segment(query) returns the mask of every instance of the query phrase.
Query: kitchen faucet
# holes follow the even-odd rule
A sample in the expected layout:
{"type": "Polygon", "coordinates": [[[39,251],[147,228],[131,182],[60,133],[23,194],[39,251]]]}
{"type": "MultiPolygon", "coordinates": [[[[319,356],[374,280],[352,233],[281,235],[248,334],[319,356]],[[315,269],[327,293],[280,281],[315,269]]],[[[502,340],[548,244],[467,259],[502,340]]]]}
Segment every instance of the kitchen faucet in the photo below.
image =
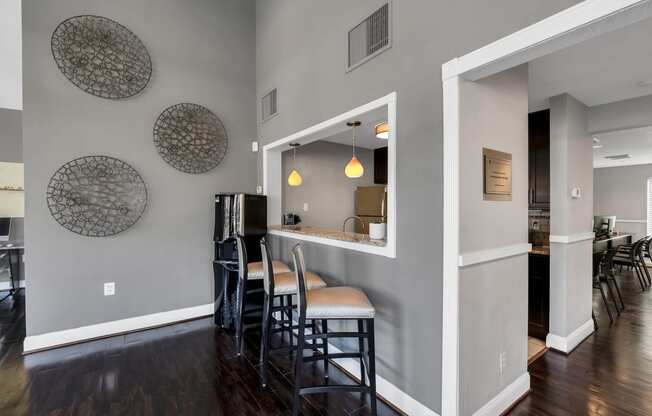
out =
{"type": "Polygon", "coordinates": [[[345,232],[347,222],[351,219],[357,219],[360,223],[361,224],[363,233],[364,233],[365,227],[365,225],[362,219],[358,216],[350,216],[345,219],[343,224],[342,231],[345,232]]]}

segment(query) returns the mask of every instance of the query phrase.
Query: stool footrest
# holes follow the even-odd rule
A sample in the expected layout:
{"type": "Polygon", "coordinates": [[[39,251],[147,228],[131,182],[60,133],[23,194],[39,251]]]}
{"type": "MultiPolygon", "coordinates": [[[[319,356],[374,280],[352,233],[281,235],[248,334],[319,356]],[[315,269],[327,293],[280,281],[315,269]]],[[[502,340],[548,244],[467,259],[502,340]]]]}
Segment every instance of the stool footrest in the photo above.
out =
{"type": "Polygon", "coordinates": [[[370,387],[360,385],[321,385],[319,386],[304,387],[299,389],[299,394],[302,395],[316,394],[332,392],[348,392],[346,391],[355,392],[367,393],[371,392],[370,387]]]}
{"type": "Polygon", "coordinates": [[[331,333],[321,334],[323,333],[309,334],[305,335],[306,340],[320,339],[343,338],[368,338],[368,333],[352,332],[333,332],[331,333]]]}
{"type": "MultiPolygon", "coordinates": [[[[361,358],[361,353],[356,352],[354,353],[330,353],[326,355],[320,354],[322,355],[303,357],[304,362],[322,361],[325,359],[331,359],[354,358],[361,358]]],[[[309,344],[304,345],[304,349],[313,349],[314,347],[309,344]]]]}

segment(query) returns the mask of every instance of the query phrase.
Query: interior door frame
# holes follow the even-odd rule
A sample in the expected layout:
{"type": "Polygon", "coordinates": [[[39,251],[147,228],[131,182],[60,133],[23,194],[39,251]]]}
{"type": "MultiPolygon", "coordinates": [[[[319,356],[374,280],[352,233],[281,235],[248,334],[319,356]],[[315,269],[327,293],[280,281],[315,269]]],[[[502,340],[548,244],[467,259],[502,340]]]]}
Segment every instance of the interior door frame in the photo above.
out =
{"type": "MultiPolygon", "coordinates": [[[[585,1],[460,57],[451,60],[442,65],[443,107],[443,168],[444,173],[443,234],[443,279],[441,409],[441,416],[458,416],[460,407],[459,341],[459,271],[461,255],[459,247],[460,209],[459,191],[460,141],[460,114],[459,85],[461,80],[476,81],[612,31],[652,17],[652,0],[585,0],[585,1]]],[[[513,403],[506,403],[498,396],[489,402],[499,404],[487,410],[485,405],[477,414],[502,413],[499,408],[513,403]]],[[[519,398],[506,398],[511,401],[519,398]]]]}

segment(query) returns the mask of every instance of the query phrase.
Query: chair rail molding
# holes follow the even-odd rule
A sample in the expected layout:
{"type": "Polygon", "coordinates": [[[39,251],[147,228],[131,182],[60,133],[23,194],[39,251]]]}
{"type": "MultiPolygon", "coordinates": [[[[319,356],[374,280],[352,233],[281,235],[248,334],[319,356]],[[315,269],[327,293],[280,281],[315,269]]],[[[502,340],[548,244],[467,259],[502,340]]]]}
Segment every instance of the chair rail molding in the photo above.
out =
{"type": "Polygon", "coordinates": [[[578,242],[587,240],[591,240],[595,238],[595,234],[592,232],[581,233],[568,235],[550,235],[549,238],[550,243],[555,243],[570,244],[578,242]]]}
{"type": "Polygon", "coordinates": [[[466,267],[472,265],[484,263],[498,260],[528,253],[532,246],[530,243],[520,243],[512,245],[465,253],[459,255],[459,267],[466,267]]]}

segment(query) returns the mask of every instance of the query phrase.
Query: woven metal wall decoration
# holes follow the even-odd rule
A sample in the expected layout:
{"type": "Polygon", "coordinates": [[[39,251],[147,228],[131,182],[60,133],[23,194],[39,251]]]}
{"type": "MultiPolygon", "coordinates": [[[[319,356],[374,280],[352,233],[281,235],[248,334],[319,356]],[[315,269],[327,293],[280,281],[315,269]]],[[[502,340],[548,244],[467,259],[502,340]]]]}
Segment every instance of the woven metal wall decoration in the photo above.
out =
{"type": "Polygon", "coordinates": [[[149,53],[139,38],[128,29],[117,22],[107,18],[96,16],[84,15],[70,18],[60,23],[52,34],[51,43],[52,54],[60,70],[73,84],[90,94],[107,99],[120,99],[134,96],[145,88],[151,77],[152,65],[149,53]]]}
{"type": "Polygon", "coordinates": [[[196,174],[206,172],[219,165],[224,157],[228,147],[228,140],[226,131],[220,119],[208,109],[200,105],[188,103],[181,103],[170,107],[163,111],[156,121],[154,128],[154,142],[158,152],[165,161],[175,168],[183,172],[196,174]]]}
{"type": "Polygon", "coordinates": [[[86,156],[68,162],[59,168],[52,177],[47,188],[47,203],[51,214],[58,223],[70,231],[86,236],[95,237],[103,237],[117,234],[129,228],[139,220],[147,206],[147,189],[142,177],[128,164],[118,159],[106,156],[86,156]]]}

